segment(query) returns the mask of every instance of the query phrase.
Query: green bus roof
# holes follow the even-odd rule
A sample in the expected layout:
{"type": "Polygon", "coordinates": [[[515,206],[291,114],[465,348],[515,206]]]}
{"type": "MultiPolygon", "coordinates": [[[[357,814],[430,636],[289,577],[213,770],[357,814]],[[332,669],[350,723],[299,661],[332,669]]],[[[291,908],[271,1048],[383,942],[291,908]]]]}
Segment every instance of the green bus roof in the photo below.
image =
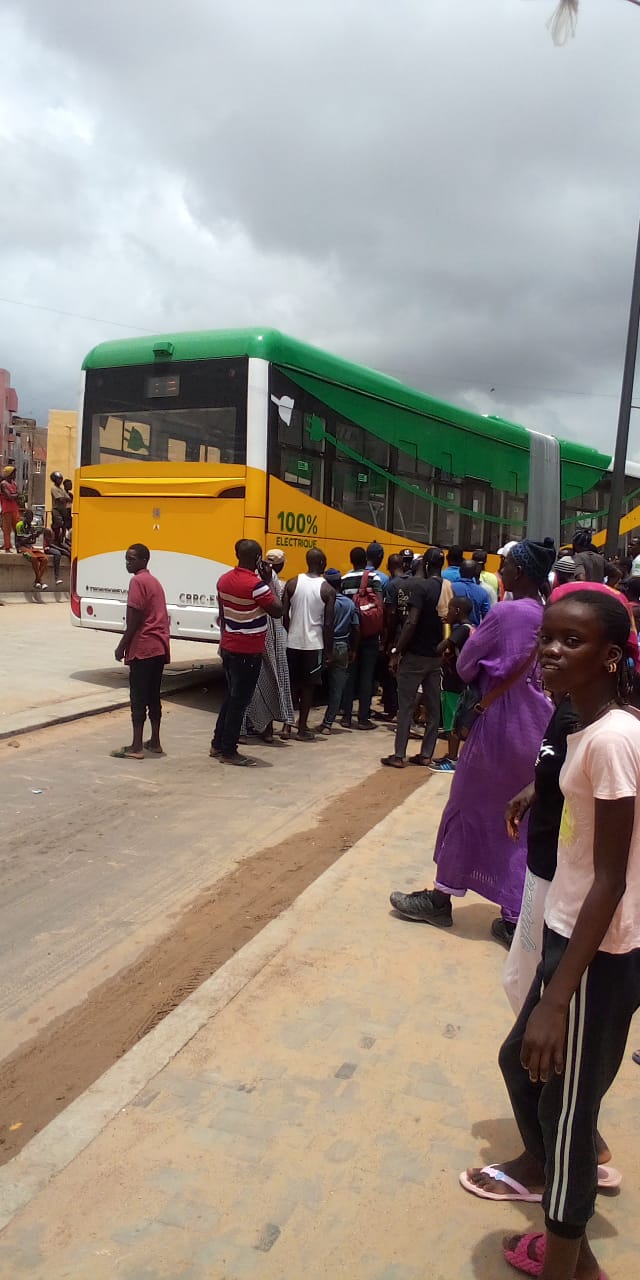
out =
{"type": "MultiPolygon", "coordinates": [[[[178,361],[203,360],[220,358],[259,357],[279,366],[310,393],[319,394],[331,407],[389,441],[414,444],[424,460],[455,474],[476,476],[511,491],[527,492],[528,483],[529,430],[499,417],[481,415],[436,399],[392,377],[345,360],[269,328],[246,328],[151,335],[102,343],[90,350],[83,363],[83,370],[93,370],[178,361]],[[453,429],[449,439],[432,439],[425,448],[423,418],[453,429]],[[363,415],[364,401],[358,397],[367,397],[369,410],[363,415]],[[487,442],[497,447],[488,454],[487,442]]],[[[591,447],[560,440],[563,469],[563,498],[592,488],[607,470],[611,458],[591,447]]]]}

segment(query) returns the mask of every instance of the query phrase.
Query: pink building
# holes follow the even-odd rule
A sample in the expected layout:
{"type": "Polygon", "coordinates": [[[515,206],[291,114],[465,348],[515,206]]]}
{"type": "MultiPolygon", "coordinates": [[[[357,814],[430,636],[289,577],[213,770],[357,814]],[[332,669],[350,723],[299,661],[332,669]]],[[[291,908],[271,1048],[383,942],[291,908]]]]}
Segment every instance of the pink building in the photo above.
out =
{"type": "Polygon", "coordinates": [[[32,441],[28,428],[36,424],[18,418],[18,398],[16,390],[11,386],[11,375],[6,369],[0,369],[0,469],[12,462],[16,467],[16,481],[20,492],[28,493],[29,487],[32,441]],[[29,433],[25,436],[25,427],[29,433]]]}
{"type": "Polygon", "coordinates": [[[4,369],[0,369],[0,467],[4,467],[10,462],[17,463],[15,446],[16,442],[15,429],[12,422],[13,416],[18,414],[18,399],[16,391],[11,385],[10,373],[4,369]]]}

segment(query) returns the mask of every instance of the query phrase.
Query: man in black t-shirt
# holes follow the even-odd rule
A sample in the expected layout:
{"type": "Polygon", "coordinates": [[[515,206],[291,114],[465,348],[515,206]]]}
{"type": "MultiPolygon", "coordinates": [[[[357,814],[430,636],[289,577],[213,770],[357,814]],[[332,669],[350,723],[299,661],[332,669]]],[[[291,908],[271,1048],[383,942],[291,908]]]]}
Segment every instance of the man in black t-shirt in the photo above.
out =
{"type": "Polygon", "coordinates": [[[402,584],[401,596],[406,595],[407,616],[391,656],[392,666],[396,668],[398,688],[398,712],[394,754],[382,759],[382,764],[403,769],[411,726],[416,695],[420,685],[426,714],[423,743],[419,754],[411,758],[411,762],[428,767],[435,749],[440,718],[441,660],[438,651],[442,638],[442,622],[438,610],[442,586],[441,572],[444,561],[443,553],[438,548],[431,548],[423,557],[422,565],[425,576],[418,576],[402,584]]]}

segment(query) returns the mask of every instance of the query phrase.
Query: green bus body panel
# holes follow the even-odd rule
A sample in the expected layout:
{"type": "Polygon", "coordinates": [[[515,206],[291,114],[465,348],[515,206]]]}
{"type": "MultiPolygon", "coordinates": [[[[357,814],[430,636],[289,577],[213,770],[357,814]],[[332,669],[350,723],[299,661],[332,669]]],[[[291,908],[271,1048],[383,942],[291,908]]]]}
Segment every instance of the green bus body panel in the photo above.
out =
{"type": "MultiPolygon", "coordinates": [[[[510,492],[526,494],[529,480],[529,432],[523,427],[497,417],[485,417],[438,400],[371,369],[346,361],[271,329],[251,328],[152,335],[101,343],[90,351],[83,362],[83,370],[95,370],[157,363],[165,368],[171,361],[154,353],[154,345],[172,343],[171,360],[184,361],[247,356],[264,359],[280,367],[292,380],[341,415],[402,450],[415,451],[419,459],[455,476],[474,478],[510,492]]],[[[562,478],[562,499],[571,498],[594,487],[606,472],[611,459],[595,449],[561,440],[562,478]]]]}

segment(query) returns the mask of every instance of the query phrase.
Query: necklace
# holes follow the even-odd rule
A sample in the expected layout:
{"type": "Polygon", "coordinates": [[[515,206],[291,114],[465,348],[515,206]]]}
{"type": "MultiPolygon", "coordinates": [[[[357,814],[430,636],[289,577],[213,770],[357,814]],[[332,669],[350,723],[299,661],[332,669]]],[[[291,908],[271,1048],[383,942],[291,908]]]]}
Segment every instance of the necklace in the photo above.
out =
{"type": "Polygon", "coordinates": [[[582,722],[580,722],[580,727],[581,729],[594,723],[604,716],[609,710],[619,705],[616,699],[609,699],[593,716],[586,725],[582,722]]]}

